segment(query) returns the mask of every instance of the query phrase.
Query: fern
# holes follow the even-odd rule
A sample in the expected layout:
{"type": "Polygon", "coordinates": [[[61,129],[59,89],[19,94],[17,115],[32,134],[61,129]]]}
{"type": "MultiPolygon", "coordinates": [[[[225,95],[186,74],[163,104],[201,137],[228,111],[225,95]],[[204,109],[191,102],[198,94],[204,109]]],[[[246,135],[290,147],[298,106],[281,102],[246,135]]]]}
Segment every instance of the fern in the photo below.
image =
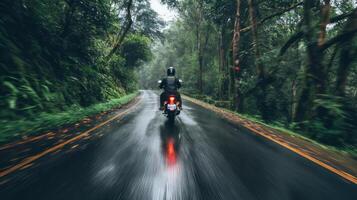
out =
{"type": "Polygon", "coordinates": [[[4,80],[3,85],[9,89],[9,94],[6,100],[8,104],[8,107],[11,109],[15,109],[17,104],[17,96],[19,92],[20,91],[16,88],[17,87],[10,82],[6,81],[5,82],[4,80]]]}

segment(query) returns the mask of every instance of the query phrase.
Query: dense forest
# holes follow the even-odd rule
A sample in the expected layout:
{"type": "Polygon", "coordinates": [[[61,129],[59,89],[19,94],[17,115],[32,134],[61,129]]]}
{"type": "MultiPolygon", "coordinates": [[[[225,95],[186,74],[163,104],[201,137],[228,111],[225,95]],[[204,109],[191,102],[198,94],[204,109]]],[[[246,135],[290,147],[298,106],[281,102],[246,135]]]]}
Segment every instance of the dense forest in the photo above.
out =
{"type": "Polygon", "coordinates": [[[176,67],[180,78],[184,80],[184,93],[211,103],[255,118],[262,121],[287,128],[324,143],[342,147],[352,147],[357,145],[357,61],[357,4],[352,0],[245,0],[162,0],[178,17],[165,28],[165,23],[151,7],[149,0],[33,0],[1,0],[0,5],[0,116],[1,124],[22,119],[31,119],[39,113],[55,113],[79,107],[86,107],[124,96],[139,89],[139,81],[143,88],[157,88],[157,80],[163,76],[168,65],[176,67]]]}
{"type": "Polygon", "coordinates": [[[84,107],[111,99],[120,97],[138,89],[136,70],[146,61],[150,60],[152,56],[150,45],[154,39],[163,37],[160,30],[164,24],[158,17],[157,13],[152,10],[148,1],[120,0],[2,0],[0,4],[0,101],[0,118],[8,120],[22,118],[28,118],[40,112],[56,112],[68,109],[73,105],[84,107]]]}
{"type": "Polygon", "coordinates": [[[166,66],[176,66],[180,78],[184,81],[184,93],[225,108],[260,119],[265,122],[275,124],[293,130],[313,139],[333,146],[346,147],[357,146],[357,36],[357,6],[354,0],[276,0],[269,1],[260,0],[163,0],[167,5],[178,12],[178,17],[164,32],[164,40],[153,45],[154,58],[150,64],[141,70],[141,83],[146,88],[157,88],[156,80],[164,75],[166,66]]]}

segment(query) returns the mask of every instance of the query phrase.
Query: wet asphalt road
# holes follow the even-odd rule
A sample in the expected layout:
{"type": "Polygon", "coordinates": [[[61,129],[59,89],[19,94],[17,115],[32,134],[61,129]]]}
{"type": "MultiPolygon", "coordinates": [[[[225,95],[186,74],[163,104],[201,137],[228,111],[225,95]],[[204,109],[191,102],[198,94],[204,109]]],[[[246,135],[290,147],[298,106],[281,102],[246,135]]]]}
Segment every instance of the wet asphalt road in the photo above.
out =
{"type": "Polygon", "coordinates": [[[192,199],[216,200],[221,199],[269,199],[273,200],[288,199],[325,199],[357,200],[357,186],[288,150],[276,144],[229,123],[210,111],[188,102],[184,102],[184,110],[173,125],[168,123],[166,119],[158,110],[158,97],[156,93],[149,91],[144,91],[136,110],[119,121],[103,130],[104,137],[87,144],[83,143],[78,150],[64,154],[48,155],[38,161],[36,166],[17,172],[11,176],[11,180],[0,186],[0,199],[42,199],[46,200],[55,199],[87,199],[131,199],[135,200],[192,199]]]}

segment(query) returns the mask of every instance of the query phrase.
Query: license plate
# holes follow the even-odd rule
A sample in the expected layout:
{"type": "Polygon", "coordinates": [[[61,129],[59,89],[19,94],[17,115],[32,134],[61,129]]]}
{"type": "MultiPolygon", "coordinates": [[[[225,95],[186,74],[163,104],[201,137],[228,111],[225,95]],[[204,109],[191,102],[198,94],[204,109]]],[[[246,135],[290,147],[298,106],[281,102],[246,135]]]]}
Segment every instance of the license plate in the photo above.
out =
{"type": "Polygon", "coordinates": [[[176,104],[168,104],[167,106],[168,110],[172,111],[176,109],[176,104]]]}

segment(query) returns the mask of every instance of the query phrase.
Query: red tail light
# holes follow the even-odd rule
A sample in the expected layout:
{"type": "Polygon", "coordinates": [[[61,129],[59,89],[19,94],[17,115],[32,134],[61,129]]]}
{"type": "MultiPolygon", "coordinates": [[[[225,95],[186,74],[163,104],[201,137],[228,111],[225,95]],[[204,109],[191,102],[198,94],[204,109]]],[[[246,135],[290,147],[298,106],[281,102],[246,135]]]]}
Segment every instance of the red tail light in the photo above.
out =
{"type": "Polygon", "coordinates": [[[170,97],[169,98],[169,104],[174,104],[175,99],[176,98],[172,96],[170,97]]]}

